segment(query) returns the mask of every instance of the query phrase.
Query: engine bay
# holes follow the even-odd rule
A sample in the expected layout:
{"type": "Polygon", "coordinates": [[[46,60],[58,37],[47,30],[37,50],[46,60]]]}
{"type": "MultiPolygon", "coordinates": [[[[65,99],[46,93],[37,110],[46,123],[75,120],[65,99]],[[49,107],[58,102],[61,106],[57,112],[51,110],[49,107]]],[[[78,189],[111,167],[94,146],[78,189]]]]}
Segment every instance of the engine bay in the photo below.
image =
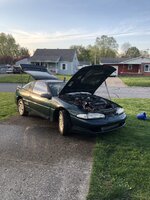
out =
{"type": "Polygon", "coordinates": [[[60,98],[68,103],[76,105],[78,108],[87,112],[100,112],[105,114],[108,113],[114,113],[116,110],[116,104],[108,100],[98,96],[90,94],[91,93],[84,93],[80,92],[82,93],[69,93],[61,96],[60,98]]]}

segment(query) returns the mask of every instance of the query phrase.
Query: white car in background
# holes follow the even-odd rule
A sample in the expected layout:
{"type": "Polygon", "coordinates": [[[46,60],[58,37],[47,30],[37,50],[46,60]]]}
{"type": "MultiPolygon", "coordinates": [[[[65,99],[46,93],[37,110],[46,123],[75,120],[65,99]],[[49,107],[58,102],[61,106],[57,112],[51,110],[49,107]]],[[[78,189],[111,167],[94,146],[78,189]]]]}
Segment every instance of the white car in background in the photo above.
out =
{"type": "Polygon", "coordinates": [[[8,69],[6,71],[7,74],[13,74],[13,67],[8,67],[8,69]]]}
{"type": "Polygon", "coordinates": [[[114,77],[118,76],[118,66],[113,66],[116,70],[109,76],[114,77]]]}

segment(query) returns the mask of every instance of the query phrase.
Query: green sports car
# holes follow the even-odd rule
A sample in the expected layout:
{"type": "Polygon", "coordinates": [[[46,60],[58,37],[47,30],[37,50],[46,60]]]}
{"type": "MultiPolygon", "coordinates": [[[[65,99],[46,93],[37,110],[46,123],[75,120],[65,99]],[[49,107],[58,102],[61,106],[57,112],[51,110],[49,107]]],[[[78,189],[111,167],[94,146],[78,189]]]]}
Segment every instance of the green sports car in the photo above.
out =
{"type": "Polygon", "coordinates": [[[96,90],[115,70],[112,66],[102,65],[96,65],[92,66],[88,66],[81,69],[67,82],[62,81],[44,71],[31,71],[25,72],[33,76],[35,80],[27,84],[22,87],[18,87],[16,91],[16,102],[20,116],[28,115],[30,111],[34,111],[39,115],[48,119],[52,122],[53,121],[57,121],[60,134],[65,135],[72,131],[78,131],[86,133],[93,133],[97,134],[114,130],[124,126],[126,118],[126,115],[123,108],[119,105],[107,99],[94,95],[96,90]]]}

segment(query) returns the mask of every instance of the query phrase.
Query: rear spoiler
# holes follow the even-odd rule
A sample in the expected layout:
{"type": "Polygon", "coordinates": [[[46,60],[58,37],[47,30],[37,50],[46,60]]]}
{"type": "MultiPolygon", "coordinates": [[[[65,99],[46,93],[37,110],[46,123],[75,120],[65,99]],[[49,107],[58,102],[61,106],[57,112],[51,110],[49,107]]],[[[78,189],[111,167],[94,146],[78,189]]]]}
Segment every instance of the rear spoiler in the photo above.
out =
{"type": "Polygon", "coordinates": [[[44,66],[40,66],[29,64],[20,64],[20,65],[22,72],[31,71],[35,71],[48,72],[46,67],[44,66]]]}
{"type": "Polygon", "coordinates": [[[57,77],[52,74],[48,72],[47,68],[44,66],[39,66],[28,64],[20,64],[20,65],[22,72],[27,74],[33,77],[33,79],[38,80],[60,80],[57,77]]]}

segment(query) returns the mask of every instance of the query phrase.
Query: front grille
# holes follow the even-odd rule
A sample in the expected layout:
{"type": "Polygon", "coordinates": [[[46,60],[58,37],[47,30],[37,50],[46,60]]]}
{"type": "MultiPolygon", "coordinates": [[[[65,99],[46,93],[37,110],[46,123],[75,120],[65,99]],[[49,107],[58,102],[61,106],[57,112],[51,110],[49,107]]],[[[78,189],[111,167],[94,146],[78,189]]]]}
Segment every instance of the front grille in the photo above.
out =
{"type": "Polygon", "coordinates": [[[116,109],[104,109],[106,110],[102,110],[102,113],[108,116],[110,115],[114,115],[116,113],[116,109]]]}
{"type": "Polygon", "coordinates": [[[120,122],[122,123],[117,123],[109,125],[101,126],[99,126],[91,127],[90,130],[96,133],[97,131],[97,133],[100,132],[105,132],[110,131],[114,129],[118,128],[124,125],[124,122],[120,122]]]}
{"type": "Polygon", "coordinates": [[[103,126],[101,128],[102,133],[103,132],[115,129],[121,127],[126,123],[124,122],[120,122],[122,123],[111,124],[113,125],[103,126]]]}
{"type": "Polygon", "coordinates": [[[101,130],[104,131],[109,131],[107,130],[113,129],[119,127],[119,124],[113,124],[115,125],[104,126],[106,127],[101,127],[101,130]]]}

